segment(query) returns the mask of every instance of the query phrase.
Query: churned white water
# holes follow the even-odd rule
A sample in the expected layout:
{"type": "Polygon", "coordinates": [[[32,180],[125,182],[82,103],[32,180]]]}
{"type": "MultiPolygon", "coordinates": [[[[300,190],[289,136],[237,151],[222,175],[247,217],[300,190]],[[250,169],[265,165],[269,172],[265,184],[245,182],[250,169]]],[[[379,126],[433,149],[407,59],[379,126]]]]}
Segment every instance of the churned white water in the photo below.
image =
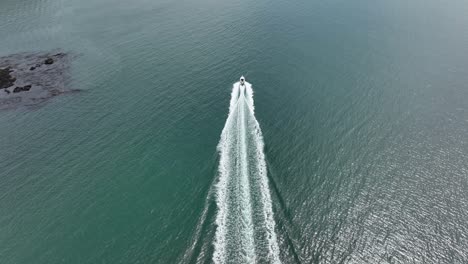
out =
{"type": "Polygon", "coordinates": [[[246,82],[245,86],[235,83],[232,90],[229,112],[218,147],[220,158],[218,171],[219,177],[216,187],[216,199],[217,209],[213,261],[217,263],[280,263],[278,243],[275,231],[275,226],[264,152],[263,153],[264,144],[260,126],[254,115],[254,109],[253,92],[250,84],[246,82]]]}

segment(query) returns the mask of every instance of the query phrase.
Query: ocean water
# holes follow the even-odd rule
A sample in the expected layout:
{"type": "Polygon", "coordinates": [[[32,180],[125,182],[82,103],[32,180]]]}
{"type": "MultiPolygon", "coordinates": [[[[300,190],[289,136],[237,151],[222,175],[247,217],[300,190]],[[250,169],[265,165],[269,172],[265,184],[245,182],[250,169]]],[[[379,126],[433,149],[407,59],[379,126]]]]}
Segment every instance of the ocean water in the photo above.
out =
{"type": "Polygon", "coordinates": [[[74,54],[71,87],[83,92],[56,97],[37,108],[0,111],[0,263],[6,263],[266,263],[468,263],[468,5],[467,1],[338,0],[324,1],[236,0],[232,1],[104,0],[48,0],[28,1],[4,0],[0,2],[0,56],[14,53],[60,49],[74,54]],[[242,73],[250,84],[242,92],[235,85],[242,73]]]}

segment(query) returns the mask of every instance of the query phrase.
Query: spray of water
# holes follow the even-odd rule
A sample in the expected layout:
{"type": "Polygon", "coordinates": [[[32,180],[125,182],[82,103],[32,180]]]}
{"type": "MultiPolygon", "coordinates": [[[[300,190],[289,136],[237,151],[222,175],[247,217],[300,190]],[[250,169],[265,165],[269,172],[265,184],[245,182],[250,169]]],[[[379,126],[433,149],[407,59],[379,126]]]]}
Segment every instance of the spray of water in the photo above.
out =
{"type": "Polygon", "coordinates": [[[272,202],[268,184],[266,164],[263,150],[264,146],[262,134],[259,124],[254,115],[254,105],[252,87],[247,81],[244,86],[234,83],[232,91],[229,112],[218,147],[220,155],[219,168],[219,178],[216,186],[216,202],[218,210],[216,217],[216,230],[214,244],[213,263],[280,263],[278,243],[275,231],[275,225],[272,207],[272,202]]]}

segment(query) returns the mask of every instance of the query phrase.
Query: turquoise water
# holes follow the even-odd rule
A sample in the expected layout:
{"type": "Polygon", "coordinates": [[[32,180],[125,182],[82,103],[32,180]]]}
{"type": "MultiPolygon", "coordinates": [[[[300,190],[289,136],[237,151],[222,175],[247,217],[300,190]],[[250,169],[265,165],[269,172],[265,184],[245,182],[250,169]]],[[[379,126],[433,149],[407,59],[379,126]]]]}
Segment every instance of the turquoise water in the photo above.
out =
{"type": "MultiPolygon", "coordinates": [[[[233,84],[243,73],[252,85],[255,104],[255,119],[260,125],[265,146],[264,155],[278,252],[264,256],[260,249],[248,254],[261,262],[273,262],[276,253],[284,263],[468,263],[468,23],[468,4],[464,1],[320,1],[237,1],[59,0],[23,1],[7,0],[0,3],[0,55],[60,48],[76,55],[72,68],[72,88],[84,90],[77,94],[56,97],[40,108],[3,111],[0,115],[0,263],[210,263],[215,261],[219,190],[220,138],[227,121],[233,84]]],[[[255,219],[258,187],[251,192],[252,224],[260,238],[229,231],[229,261],[244,255],[249,240],[255,249],[265,247],[265,225],[255,219]]],[[[245,154],[255,150],[253,141],[247,139],[245,154]]],[[[249,230],[245,226],[233,224],[229,230],[249,230]]],[[[253,132],[249,126],[236,136],[253,132]]],[[[248,115],[243,123],[254,120],[248,115]]]]}

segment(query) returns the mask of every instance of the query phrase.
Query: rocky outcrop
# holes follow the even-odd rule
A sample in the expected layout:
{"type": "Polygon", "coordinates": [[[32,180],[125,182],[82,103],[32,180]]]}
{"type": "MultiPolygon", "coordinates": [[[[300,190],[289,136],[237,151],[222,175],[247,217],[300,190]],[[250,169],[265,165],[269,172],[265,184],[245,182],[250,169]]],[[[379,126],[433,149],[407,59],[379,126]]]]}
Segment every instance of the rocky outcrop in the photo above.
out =
{"type": "Polygon", "coordinates": [[[25,85],[27,86],[19,87],[19,86],[14,88],[13,91],[13,93],[18,93],[24,91],[28,91],[30,90],[32,86],[30,85],[25,85]]]}
{"type": "Polygon", "coordinates": [[[0,67],[0,89],[7,88],[13,85],[16,80],[16,78],[14,78],[10,73],[13,71],[9,67],[2,69],[0,67]]]}
{"type": "Polygon", "coordinates": [[[44,63],[44,64],[49,65],[54,63],[54,60],[51,58],[47,58],[44,63]]]}
{"type": "Polygon", "coordinates": [[[0,90],[4,90],[0,94],[0,110],[10,108],[14,108],[20,106],[31,106],[45,101],[53,97],[71,92],[75,92],[78,90],[69,88],[70,83],[69,81],[70,55],[62,52],[45,52],[43,53],[23,53],[0,57],[0,90]]]}

